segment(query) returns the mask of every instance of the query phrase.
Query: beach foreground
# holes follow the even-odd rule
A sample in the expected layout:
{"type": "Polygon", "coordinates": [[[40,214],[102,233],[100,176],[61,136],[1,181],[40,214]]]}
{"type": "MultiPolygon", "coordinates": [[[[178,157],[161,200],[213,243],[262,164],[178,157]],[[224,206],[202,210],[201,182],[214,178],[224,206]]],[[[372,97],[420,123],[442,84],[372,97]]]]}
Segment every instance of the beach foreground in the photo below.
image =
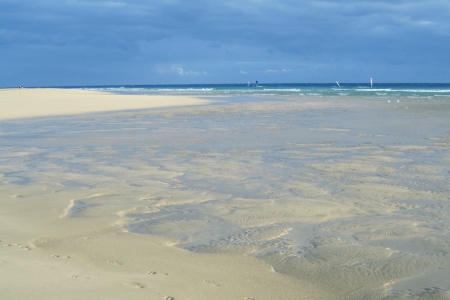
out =
{"type": "Polygon", "coordinates": [[[446,102],[382,102],[358,98],[294,97],[244,102],[233,101],[212,105],[210,101],[179,96],[130,96],[93,92],[45,89],[41,90],[0,90],[0,105],[7,105],[10,114],[1,109],[0,119],[0,298],[7,299],[209,299],[450,299],[450,173],[450,104],[446,102]],[[58,100],[71,105],[57,105],[58,100]]]}

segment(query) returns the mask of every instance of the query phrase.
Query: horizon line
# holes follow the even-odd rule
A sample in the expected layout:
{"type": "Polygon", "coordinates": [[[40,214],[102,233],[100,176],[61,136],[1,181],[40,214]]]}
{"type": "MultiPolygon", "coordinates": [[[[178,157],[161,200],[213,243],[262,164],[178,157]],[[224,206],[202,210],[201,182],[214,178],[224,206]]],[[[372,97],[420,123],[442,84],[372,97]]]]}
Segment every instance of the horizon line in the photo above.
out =
{"type": "MultiPolygon", "coordinates": [[[[217,86],[238,85],[247,86],[249,83],[167,83],[165,84],[110,84],[76,85],[60,85],[38,86],[32,86],[26,87],[21,85],[12,87],[0,87],[0,89],[11,89],[23,87],[26,88],[70,88],[93,87],[128,87],[151,86],[196,86],[200,85],[205,86],[217,86]]],[[[336,82],[314,82],[316,83],[308,82],[270,82],[264,83],[258,82],[258,85],[292,85],[336,85],[336,82]]],[[[450,85],[450,82],[374,82],[374,85],[399,85],[403,84],[408,85],[414,84],[431,85],[433,84],[450,85]]],[[[370,84],[370,82],[339,82],[340,85],[365,85],[370,84]]],[[[251,82],[251,86],[255,84],[255,82],[251,82]]]]}

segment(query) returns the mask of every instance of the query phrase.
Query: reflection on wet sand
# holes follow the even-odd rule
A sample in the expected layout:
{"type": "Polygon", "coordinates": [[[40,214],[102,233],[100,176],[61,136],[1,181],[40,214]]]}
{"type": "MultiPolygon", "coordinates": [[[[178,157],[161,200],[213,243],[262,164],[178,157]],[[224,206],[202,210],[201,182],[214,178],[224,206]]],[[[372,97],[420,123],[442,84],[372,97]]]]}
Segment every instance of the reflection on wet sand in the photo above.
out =
{"type": "Polygon", "coordinates": [[[2,141],[0,178],[3,188],[2,194],[29,199],[43,197],[47,194],[58,195],[53,201],[61,219],[75,225],[94,218],[110,226],[135,234],[135,238],[147,235],[168,238],[170,245],[203,255],[216,254],[250,255],[266,263],[275,271],[313,288],[306,294],[316,299],[440,299],[450,296],[450,202],[450,154],[449,115],[440,109],[432,115],[432,103],[415,103],[406,111],[395,110],[389,104],[367,101],[320,99],[291,99],[131,113],[116,113],[107,115],[17,122],[9,127],[7,139],[2,141]],[[417,126],[418,119],[427,126],[417,126]]]}

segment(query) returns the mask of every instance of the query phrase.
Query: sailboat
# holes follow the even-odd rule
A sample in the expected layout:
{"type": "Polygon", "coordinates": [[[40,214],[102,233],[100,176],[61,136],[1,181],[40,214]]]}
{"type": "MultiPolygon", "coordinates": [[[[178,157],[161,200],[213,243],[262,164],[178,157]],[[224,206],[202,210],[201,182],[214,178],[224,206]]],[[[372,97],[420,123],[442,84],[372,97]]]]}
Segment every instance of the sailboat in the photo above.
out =
{"type": "Polygon", "coordinates": [[[336,81],[337,86],[340,87],[340,83],[339,85],[338,81],[336,81]]]}
{"type": "Polygon", "coordinates": [[[373,85],[373,80],[374,79],[370,78],[370,86],[372,89],[373,85]]]}

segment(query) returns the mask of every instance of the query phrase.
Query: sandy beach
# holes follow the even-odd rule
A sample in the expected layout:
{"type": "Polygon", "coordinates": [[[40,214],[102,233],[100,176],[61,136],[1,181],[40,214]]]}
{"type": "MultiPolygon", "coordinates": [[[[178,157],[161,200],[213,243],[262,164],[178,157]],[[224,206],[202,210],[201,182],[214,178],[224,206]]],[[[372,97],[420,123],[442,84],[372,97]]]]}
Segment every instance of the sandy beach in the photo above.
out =
{"type": "Polygon", "coordinates": [[[208,101],[199,99],[194,97],[184,97],[141,95],[123,95],[104,92],[66,89],[35,88],[33,89],[0,89],[0,96],[2,109],[0,112],[0,120],[50,116],[57,116],[118,111],[191,105],[206,105],[208,101]]]}
{"type": "Polygon", "coordinates": [[[389,103],[355,98],[297,97],[248,102],[233,101],[210,105],[215,101],[183,96],[119,95],[99,92],[58,89],[12,89],[0,91],[0,299],[152,299],[156,300],[215,299],[265,300],[282,299],[450,299],[450,104],[446,102],[389,103]]]}

